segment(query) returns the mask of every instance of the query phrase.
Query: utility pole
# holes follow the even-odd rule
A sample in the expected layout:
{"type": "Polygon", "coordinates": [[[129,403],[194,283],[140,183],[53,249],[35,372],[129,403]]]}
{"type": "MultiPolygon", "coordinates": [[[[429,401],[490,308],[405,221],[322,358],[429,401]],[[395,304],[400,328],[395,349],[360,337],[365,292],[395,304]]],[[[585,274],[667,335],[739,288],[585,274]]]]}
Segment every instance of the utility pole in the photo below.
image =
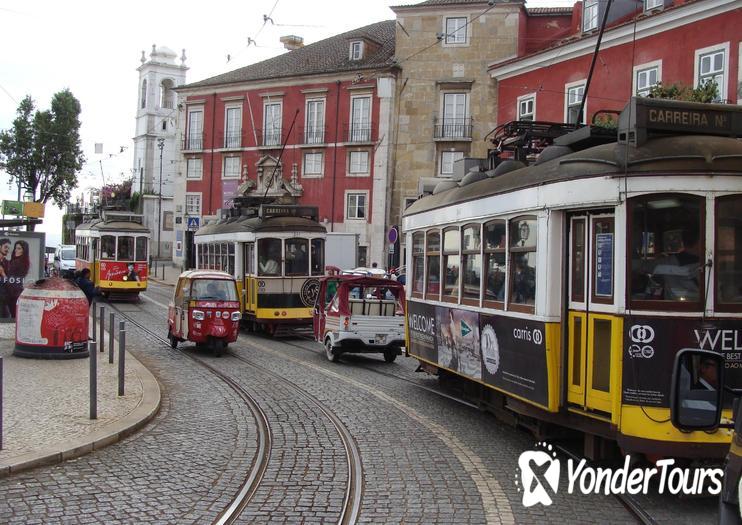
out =
{"type": "Polygon", "coordinates": [[[160,257],[160,232],[162,224],[161,223],[162,215],[161,211],[162,195],[162,168],[163,152],[165,140],[163,137],[157,139],[158,147],[160,151],[159,166],[159,180],[158,203],[158,210],[157,233],[157,254],[158,260],[160,257]]]}

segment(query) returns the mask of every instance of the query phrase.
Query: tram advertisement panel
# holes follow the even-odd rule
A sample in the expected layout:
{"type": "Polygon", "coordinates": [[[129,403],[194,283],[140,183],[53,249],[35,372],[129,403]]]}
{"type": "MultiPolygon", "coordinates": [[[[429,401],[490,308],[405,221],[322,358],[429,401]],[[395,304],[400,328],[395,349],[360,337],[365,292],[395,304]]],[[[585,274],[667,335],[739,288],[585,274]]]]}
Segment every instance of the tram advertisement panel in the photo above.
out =
{"type": "Polygon", "coordinates": [[[497,316],[481,315],[481,348],[483,364],[483,379],[485,383],[544,406],[548,406],[548,374],[546,354],[545,326],[543,322],[497,316]]]}
{"type": "Polygon", "coordinates": [[[623,387],[622,398],[624,404],[663,407],[668,408],[670,404],[671,379],[675,356],[682,348],[698,348],[723,353],[726,360],[725,367],[725,383],[734,388],[742,387],[742,322],[733,320],[708,320],[668,318],[662,319],[632,317],[625,322],[623,371],[622,378],[623,387]]]}
{"type": "Polygon", "coordinates": [[[38,280],[43,278],[45,267],[45,234],[40,232],[24,232],[0,230],[0,320],[10,321],[16,317],[18,299],[24,288],[38,280]]]}
{"type": "Polygon", "coordinates": [[[444,307],[436,307],[436,324],[438,328],[437,348],[438,360],[439,365],[472,379],[481,380],[482,376],[482,365],[480,349],[479,324],[479,314],[475,312],[444,307]]]}
{"type": "Polygon", "coordinates": [[[408,311],[408,328],[410,348],[409,350],[412,354],[432,362],[438,362],[438,356],[436,346],[437,333],[435,307],[433,306],[413,301],[408,301],[407,305],[408,311]]]}
{"type": "Polygon", "coordinates": [[[147,262],[129,262],[107,261],[100,261],[100,281],[143,281],[147,279],[147,262]]]}

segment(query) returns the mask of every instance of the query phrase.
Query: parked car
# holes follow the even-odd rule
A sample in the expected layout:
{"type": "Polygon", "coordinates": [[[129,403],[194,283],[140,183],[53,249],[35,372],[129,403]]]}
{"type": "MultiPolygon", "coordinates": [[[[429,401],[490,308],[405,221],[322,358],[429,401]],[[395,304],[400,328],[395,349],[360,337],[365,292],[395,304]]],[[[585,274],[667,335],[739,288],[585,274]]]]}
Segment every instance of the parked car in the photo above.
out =
{"type": "Polygon", "coordinates": [[[56,250],[54,256],[54,267],[58,275],[62,277],[70,278],[74,276],[75,271],[76,245],[59,245],[56,250]]]}
{"type": "Polygon", "coordinates": [[[382,353],[386,362],[391,363],[400,355],[405,340],[405,302],[404,287],[398,282],[384,278],[350,275],[332,275],[321,278],[319,289],[313,312],[313,325],[315,339],[324,345],[327,358],[333,362],[337,362],[343,353],[382,353]]]}

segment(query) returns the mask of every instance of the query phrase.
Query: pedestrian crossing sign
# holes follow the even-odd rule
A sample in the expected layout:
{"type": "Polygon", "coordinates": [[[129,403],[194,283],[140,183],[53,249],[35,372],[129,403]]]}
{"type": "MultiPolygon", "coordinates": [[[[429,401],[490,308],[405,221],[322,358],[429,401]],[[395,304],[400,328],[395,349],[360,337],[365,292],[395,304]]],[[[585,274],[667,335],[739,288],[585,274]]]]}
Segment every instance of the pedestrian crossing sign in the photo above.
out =
{"type": "Polygon", "coordinates": [[[187,227],[189,231],[194,231],[199,229],[200,222],[200,218],[198,217],[188,217],[187,220],[187,227]]]}

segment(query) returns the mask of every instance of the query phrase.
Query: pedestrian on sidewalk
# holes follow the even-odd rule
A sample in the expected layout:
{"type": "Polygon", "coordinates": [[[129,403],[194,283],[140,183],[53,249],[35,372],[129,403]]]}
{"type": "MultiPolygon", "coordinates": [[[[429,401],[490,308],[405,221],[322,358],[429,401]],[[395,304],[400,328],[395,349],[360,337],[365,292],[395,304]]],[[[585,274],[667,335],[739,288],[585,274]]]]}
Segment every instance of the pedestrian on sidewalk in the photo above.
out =
{"type": "Polygon", "coordinates": [[[79,277],[78,277],[75,282],[83,292],[88,300],[89,306],[90,306],[95,298],[101,295],[99,288],[95,287],[93,282],[90,279],[90,271],[88,268],[84,268],[80,273],[79,277]]]}

